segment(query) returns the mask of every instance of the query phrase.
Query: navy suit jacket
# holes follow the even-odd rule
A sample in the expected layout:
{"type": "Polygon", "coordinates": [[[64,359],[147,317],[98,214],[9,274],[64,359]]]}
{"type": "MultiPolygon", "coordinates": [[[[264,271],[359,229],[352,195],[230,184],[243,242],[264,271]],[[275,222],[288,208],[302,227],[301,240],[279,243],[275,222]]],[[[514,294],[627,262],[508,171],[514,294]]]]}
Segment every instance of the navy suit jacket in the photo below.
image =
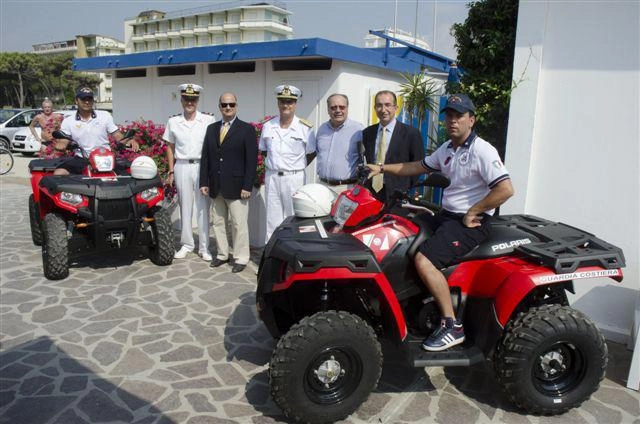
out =
{"type": "MultiPolygon", "coordinates": [[[[397,121],[387,149],[384,164],[412,162],[424,159],[425,156],[421,133],[415,128],[397,121]]],[[[385,195],[386,200],[396,189],[406,192],[410,186],[418,182],[420,176],[406,177],[402,177],[384,174],[383,178],[385,195]]],[[[367,163],[376,164],[376,139],[379,128],[379,124],[375,124],[368,127],[363,130],[363,142],[367,163]]]]}
{"type": "Polygon", "coordinates": [[[213,198],[220,194],[226,199],[241,199],[241,190],[251,191],[256,174],[256,168],[258,152],[255,129],[249,124],[236,118],[227,133],[224,142],[220,144],[220,137],[221,120],[207,126],[200,164],[200,187],[209,186],[209,196],[213,198]]]}

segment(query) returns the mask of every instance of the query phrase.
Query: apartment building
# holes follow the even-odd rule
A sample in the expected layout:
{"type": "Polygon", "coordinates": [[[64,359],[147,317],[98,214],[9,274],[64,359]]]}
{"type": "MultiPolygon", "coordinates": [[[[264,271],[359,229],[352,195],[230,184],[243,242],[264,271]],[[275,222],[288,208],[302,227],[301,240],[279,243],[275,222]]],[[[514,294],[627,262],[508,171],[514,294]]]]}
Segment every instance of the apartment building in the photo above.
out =
{"type": "MultiPolygon", "coordinates": [[[[124,43],[117,39],[111,37],[94,34],[77,35],[75,39],[69,40],[44,43],[33,45],[33,52],[37,54],[51,54],[72,53],[75,58],[86,58],[102,56],[118,55],[123,54],[125,50],[124,43]]],[[[112,109],[112,72],[106,73],[98,73],[97,76],[101,79],[101,83],[96,89],[96,107],[106,109],[112,109]]]]}
{"type": "Polygon", "coordinates": [[[142,11],[138,16],[126,19],[124,23],[125,53],[132,53],[215,45],[285,40],[291,38],[293,30],[289,23],[289,12],[283,2],[234,1],[175,11],[167,13],[155,10],[142,11]]]}

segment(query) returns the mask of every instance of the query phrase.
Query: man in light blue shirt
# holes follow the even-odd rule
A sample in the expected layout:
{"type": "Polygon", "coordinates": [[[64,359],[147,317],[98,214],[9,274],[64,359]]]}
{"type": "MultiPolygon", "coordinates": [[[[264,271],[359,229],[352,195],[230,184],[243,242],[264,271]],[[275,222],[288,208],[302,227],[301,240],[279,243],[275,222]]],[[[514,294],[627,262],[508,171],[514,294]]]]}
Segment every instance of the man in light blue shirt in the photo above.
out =
{"type": "Polygon", "coordinates": [[[363,125],[348,118],[348,109],[349,103],[346,94],[331,94],[327,99],[327,106],[330,119],[319,127],[316,135],[317,173],[321,183],[325,185],[338,194],[353,185],[356,181],[357,166],[362,160],[359,153],[359,147],[362,141],[362,133],[363,125]]]}

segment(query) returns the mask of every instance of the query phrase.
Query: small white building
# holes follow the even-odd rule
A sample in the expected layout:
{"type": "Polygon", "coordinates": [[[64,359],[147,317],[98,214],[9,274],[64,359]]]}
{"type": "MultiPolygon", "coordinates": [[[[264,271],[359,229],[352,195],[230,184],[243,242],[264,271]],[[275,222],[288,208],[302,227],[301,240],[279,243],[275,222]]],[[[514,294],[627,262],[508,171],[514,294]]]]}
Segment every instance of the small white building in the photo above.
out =
{"type": "Polygon", "coordinates": [[[574,225],[622,248],[626,257],[625,280],[620,284],[604,278],[596,284],[591,280],[575,281],[575,295],[570,300],[575,307],[584,311],[598,323],[608,339],[635,344],[636,348],[630,381],[634,379],[637,391],[640,374],[640,350],[638,338],[640,319],[640,28],[640,5],[637,1],[583,2],[562,2],[544,0],[533,2],[520,2],[513,79],[522,81],[512,94],[506,152],[506,160],[517,194],[503,206],[502,213],[528,213],[574,225]]]}

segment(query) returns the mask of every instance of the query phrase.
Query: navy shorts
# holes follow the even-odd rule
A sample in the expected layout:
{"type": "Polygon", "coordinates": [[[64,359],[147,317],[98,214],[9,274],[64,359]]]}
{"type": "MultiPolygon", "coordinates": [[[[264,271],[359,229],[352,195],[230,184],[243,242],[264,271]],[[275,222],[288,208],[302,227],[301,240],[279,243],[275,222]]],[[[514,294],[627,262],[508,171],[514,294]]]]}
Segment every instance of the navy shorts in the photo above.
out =
{"type": "Polygon", "coordinates": [[[57,168],[65,169],[71,174],[83,174],[84,170],[88,164],[88,160],[77,156],[74,156],[69,158],[62,164],[57,168]]]}
{"type": "Polygon", "coordinates": [[[449,265],[457,258],[461,257],[469,252],[482,242],[488,238],[491,228],[491,215],[483,214],[481,226],[473,228],[466,227],[462,222],[463,214],[457,214],[446,211],[442,211],[434,216],[428,216],[426,220],[428,225],[433,232],[432,236],[419,246],[418,250],[435,265],[434,266],[440,269],[449,265]]]}

